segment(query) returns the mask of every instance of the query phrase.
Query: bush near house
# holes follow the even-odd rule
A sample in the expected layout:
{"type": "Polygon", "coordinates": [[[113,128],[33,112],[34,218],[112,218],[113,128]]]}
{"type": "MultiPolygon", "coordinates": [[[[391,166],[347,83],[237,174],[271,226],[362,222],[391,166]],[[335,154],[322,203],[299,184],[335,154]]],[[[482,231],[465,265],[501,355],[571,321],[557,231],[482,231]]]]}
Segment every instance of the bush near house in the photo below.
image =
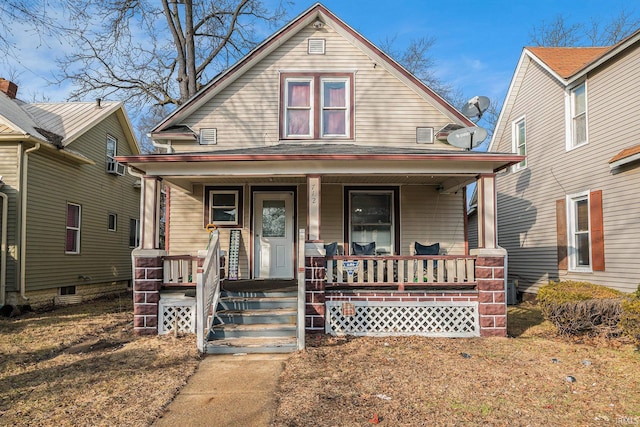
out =
{"type": "Polygon", "coordinates": [[[637,291],[631,294],[621,302],[622,313],[619,325],[623,333],[628,336],[640,347],[640,286],[639,284],[637,291]]]}
{"type": "Polygon", "coordinates": [[[572,281],[565,281],[555,282],[551,281],[548,285],[543,286],[539,292],[537,298],[545,318],[554,324],[562,334],[569,334],[573,335],[580,334],[612,336],[621,335],[619,324],[623,310],[622,305],[624,294],[616,290],[607,287],[586,282],[572,281]]]}

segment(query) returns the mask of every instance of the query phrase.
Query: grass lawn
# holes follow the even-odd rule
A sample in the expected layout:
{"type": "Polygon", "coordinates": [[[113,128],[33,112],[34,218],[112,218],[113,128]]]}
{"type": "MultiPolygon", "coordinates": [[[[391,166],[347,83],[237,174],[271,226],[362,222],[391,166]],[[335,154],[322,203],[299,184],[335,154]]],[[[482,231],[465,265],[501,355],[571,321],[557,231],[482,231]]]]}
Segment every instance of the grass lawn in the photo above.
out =
{"type": "MultiPolygon", "coordinates": [[[[280,379],[275,426],[368,426],[377,420],[380,425],[397,426],[468,425],[561,425],[573,426],[640,425],[640,354],[628,343],[618,340],[583,340],[558,337],[548,322],[544,322],[536,306],[522,305],[509,308],[509,339],[431,339],[416,337],[388,338],[351,338],[309,337],[307,350],[292,354],[280,379]]],[[[193,336],[135,337],[132,332],[132,306],[130,294],[48,312],[30,313],[15,319],[0,319],[0,425],[28,426],[150,426],[195,370],[199,360],[193,336]]]]}

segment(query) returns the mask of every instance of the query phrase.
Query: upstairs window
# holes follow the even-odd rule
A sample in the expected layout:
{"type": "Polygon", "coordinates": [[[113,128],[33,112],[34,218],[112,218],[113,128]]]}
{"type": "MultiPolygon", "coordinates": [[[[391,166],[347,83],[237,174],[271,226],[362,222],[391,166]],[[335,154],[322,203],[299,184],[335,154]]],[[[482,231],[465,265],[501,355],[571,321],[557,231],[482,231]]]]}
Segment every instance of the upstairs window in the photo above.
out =
{"type": "Polygon", "coordinates": [[[67,203],[66,233],[65,253],[70,254],[80,254],[80,238],[81,216],[81,206],[77,204],[67,203]]]}
{"type": "Polygon", "coordinates": [[[586,81],[570,91],[570,134],[567,148],[570,149],[586,144],[588,142],[587,121],[587,109],[586,86],[586,81]]]}
{"type": "Polygon", "coordinates": [[[111,135],[107,135],[106,145],[106,149],[107,161],[113,161],[117,154],[117,139],[111,135]]]}
{"type": "Polygon", "coordinates": [[[353,112],[352,75],[346,74],[330,74],[324,75],[309,73],[303,73],[298,75],[282,74],[282,99],[281,138],[289,139],[352,138],[352,116],[353,112]]]}
{"type": "MultiPolygon", "coordinates": [[[[526,155],[526,131],[525,118],[523,117],[513,122],[512,127],[512,146],[513,152],[522,155],[526,155]]],[[[513,170],[516,171],[525,168],[527,165],[525,158],[523,161],[513,166],[513,170]]]]}

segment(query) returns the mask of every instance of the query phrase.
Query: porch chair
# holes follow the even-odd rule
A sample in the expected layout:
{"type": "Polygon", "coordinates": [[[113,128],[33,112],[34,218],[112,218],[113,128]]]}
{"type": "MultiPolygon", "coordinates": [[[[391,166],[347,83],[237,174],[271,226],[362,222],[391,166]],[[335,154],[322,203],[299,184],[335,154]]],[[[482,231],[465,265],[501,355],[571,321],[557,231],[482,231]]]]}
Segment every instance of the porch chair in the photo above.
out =
{"type": "MultiPolygon", "coordinates": [[[[416,241],[413,246],[412,251],[412,255],[423,256],[430,256],[439,255],[440,251],[440,246],[439,242],[429,245],[424,245],[416,241]]],[[[427,274],[428,262],[426,259],[423,263],[422,281],[424,281],[424,278],[427,274]]],[[[433,259],[434,275],[437,278],[437,261],[433,259]]]]}
{"type": "Polygon", "coordinates": [[[355,242],[352,242],[352,255],[364,255],[371,256],[375,255],[376,247],[376,243],[374,242],[363,244],[359,244],[355,242]]]}

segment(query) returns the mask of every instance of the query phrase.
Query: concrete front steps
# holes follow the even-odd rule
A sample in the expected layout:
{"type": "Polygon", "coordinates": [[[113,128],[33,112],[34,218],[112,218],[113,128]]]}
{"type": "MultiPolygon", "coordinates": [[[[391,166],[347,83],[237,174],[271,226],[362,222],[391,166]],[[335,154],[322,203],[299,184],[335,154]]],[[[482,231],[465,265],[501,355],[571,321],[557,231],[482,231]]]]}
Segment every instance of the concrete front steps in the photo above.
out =
{"type": "Polygon", "coordinates": [[[262,290],[258,291],[246,290],[222,291],[217,311],[217,317],[223,322],[213,327],[207,338],[206,352],[212,354],[261,353],[279,353],[292,352],[297,349],[296,331],[297,305],[297,292],[293,290],[262,290]]]}

